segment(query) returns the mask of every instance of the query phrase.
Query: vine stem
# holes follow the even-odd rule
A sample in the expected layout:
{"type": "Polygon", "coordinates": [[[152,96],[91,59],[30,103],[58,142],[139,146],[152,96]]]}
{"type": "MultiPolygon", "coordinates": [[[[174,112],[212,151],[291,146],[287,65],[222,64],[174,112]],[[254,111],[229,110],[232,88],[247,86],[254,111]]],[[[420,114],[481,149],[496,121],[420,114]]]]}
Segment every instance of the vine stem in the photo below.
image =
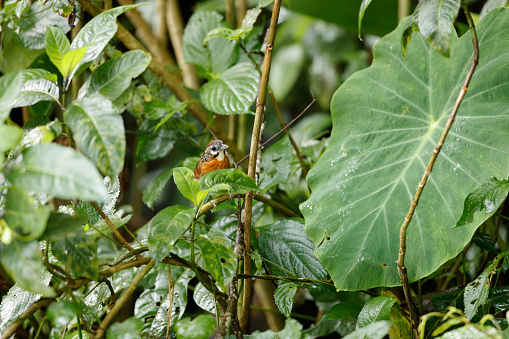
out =
{"type": "Polygon", "coordinates": [[[438,142],[435,148],[419,184],[415,195],[412,201],[408,212],[400,229],[400,244],[397,265],[406,300],[410,313],[411,334],[413,338],[413,326],[411,302],[409,290],[409,285],[406,267],[404,263],[406,252],[406,235],[408,227],[411,221],[421,195],[440,151],[451,128],[462,101],[466,93],[479,59],[479,53],[478,38],[473,21],[465,0],[461,0],[461,4],[465,13],[472,36],[474,53],[470,68],[461,89],[451,113],[438,142]]]}
{"type": "MultiPolygon", "coordinates": [[[[271,20],[266,47],[259,92],[256,107],[255,117],[251,139],[248,175],[253,181],[255,177],[257,153],[261,127],[263,119],[270,68],[278,18],[281,5],[281,0],[275,0],[274,2],[271,20]]],[[[253,196],[253,191],[247,193],[245,198],[244,231],[244,272],[251,273],[251,224],[253,196]]],[[[246,329],[249,316],[249,308],[251,296],[252,282],[249,278],[244,281],[244,289],[242,311],[240,321],[240,326],[242,330],[246,329]]]]}

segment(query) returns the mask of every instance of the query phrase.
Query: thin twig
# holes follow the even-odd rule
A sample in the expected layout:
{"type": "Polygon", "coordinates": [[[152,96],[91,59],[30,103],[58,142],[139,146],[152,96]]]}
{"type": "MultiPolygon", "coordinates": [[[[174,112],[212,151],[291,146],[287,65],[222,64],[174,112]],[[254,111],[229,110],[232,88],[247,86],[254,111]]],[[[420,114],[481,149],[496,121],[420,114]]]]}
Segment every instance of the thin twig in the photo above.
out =
{"type": "MultiPolygon", "coordinates": [[[[266,49],[258,98],[256,106],[255,118],[253,128],[251,140],[250,153],[254,156],[250,156],[248,171],[248,176],[254,180],[255,176],[256,156],[259,144],[258,144],[266,99],[266,95],[273,49],[279,12],[281,4],[281,0],[275,0],[274,2],[266,49]]],[[[250,255],[251,249],[251,223],[252,213],[253,191],[246,194],[245,201],[244,228],[244,272],[251,272],[251,259],[250,255]]],[[[243,303],[240,324],[242,330],[246,330],[249,314],[249,308],[251,296],[252,280],[244,280],[244,286],[243,303]]]]}
{"type": "MultiPolygon", "coordinates": [[[[462,6],[466,16],[472,36],[474,52],[473,58],[471,65],[452,111],[442,133],[442,134],[435,148],[419,184],[415,195],[412,201],[408,212],[400,229],[400,242],[399,253],[397,262],[398,270],[405,295],[406,300],[411,312],[411,302],[409,292],[407,271],[404,263],[406,252],[406,237],[407,229],[411,221],[421,195],[439,153],[452,126],[461,103],[465,95],[479,59],[479,51],[477,35],[473,21],[467,6],[465,0],[462,0],[462,6]]],[[[411,318],[411,334],[413,338],[413,322],[411,318]]]]}
{"type": "Polygon", "coordinates": [[[173,329],[174,324],[171,324],[171,318],[173,306],[173,300],[174,288],[175,286],[173,282],[171,271],[171,265],[168,265],[168,278],[169,308],[168,313],[167,328],[166,337],[167,339],[171,338],[170,334],[170,327],[172,327],[173,329]]]}

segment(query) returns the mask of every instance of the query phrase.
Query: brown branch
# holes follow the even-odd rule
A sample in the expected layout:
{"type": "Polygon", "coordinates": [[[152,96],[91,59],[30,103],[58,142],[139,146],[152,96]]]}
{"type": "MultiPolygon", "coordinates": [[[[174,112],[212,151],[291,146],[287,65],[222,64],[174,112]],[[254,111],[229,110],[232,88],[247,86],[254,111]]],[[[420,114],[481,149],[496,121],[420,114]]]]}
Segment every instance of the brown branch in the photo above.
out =
{"type": "MultiPolygon", "coordinates": [[[[254,122],[251,140],[249,164],[248,170],[248,174],[253,180],[255,176],[256,156],[259,144],[260,131],[265,107],[267,87],[269,78],[270,68],[278,18],[281,4],[281,0],[274,0],[273,9],[267,42],[259,93],[257,102],[254,122]]],[[[253,191],[247,193],[245,199],[244,230],[244,272],[251,272],[251,259],[250,255],[251,249],[251,223],[252,213],[253,191]]],[[[241,329],[245,330],[248,322],[250,301],[251,297],[252,281],[248,279],[244,283],[244,290],[242,312],[240,322],[241,329]]]]}
{"type": "Polygon", "coordinates": [[[242,22],[248,9],[247,0],[238,0],[237,5],[237,27],[241,27],[242,26],[242,22]]]}
{"type": "Polygon", "coordinates": [[[161,45],[161,48],[166,50],[168,47],[168,31],[166,21],[167,1],[165,0],[157,0],[156,2],[156,6],[158,15],[159,25],[157,28],[156,36],[159,41],[161,45]]]}
{"type": "Polygon", "coordinates": [[[466,16],[472,36],[474,55],[471,65],[451,113],[440,138],[435,148],[419,184],[415,195],[412,201],[408,212],[400,229],[400,245],[398,258],[397,262],[398,270],[410,313],[411,333],[413,338],[413,327],[411,301],[409,292],[407,271],[404,263],[406,252],[406,235],[408,227],[411,221],[419,200],[433,167],[437,157],[442,147],[454,121],[459,108],[468,88],[470,82],[478,62],[479,54],[478,39],[473,21],[467,6],[465,0],[462,0],[462,6],[466,16]]]}
{"type": "Polygon", "coordinates": [[[52,303],[56,299],[52,298],[42,298],[35,302],[30,305],[17,319],[17,320],[10,324],[6,330],[2,335],[1,339],[7,339],[14,335],[19,327],[23,324],[25,320],[31,316],[38,310],[52,303]]]}

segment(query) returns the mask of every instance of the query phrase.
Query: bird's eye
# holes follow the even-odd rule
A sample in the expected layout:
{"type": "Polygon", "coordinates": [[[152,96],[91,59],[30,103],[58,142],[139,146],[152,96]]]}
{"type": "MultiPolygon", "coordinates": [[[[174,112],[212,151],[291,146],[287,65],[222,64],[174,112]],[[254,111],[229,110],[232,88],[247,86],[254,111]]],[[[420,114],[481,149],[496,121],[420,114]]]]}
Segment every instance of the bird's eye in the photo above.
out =
{"type": "Polygon", "coordinates": [[[217,145],[216,147],[215,145],[210,148],[214,151],[218,150],[217,149],[217,145]]]}

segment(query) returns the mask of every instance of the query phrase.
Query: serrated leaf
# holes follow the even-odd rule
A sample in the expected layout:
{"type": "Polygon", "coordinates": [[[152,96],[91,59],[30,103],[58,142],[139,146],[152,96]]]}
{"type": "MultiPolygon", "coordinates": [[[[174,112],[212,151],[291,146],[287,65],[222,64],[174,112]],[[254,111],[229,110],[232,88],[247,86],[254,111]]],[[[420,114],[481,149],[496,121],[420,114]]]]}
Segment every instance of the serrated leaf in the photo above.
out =
{"type": "Polygon", "coordinates": [[[389,320],[390,312],[392,307],[396,301],[396,299],[390,297],[384,296],[380,296],[372,299],[367,302],[359,313],[356,328],[361,328],[365,327],[370,324],[375,323],[382,320],[389,320]]]}
{"type": "Polygon", "coordinates": [[[114,59],[110,59],[97,68],[92,74],[89,86],[87,92],[89,95],[99,93],[111,100],[115,100],[128,88],[131,83],[132,79],[137,77],[144,71],[151,61],[151,55],[140,50],[135,50],[124,53],[121,57],[114,59]]]}
{"type": "Polygon", "coordinates": [[[173,169],[173,175],[174,181],[179,191],[196,206],[198,206],[200,202],[197,202],[197,196],[200,191],[200,182],[196,179],[195,179],[193,171],[185,167],[178,167],[173,169]]]}
{"type": "Polygon", "coordinates": [[[68,108],[64,115],[65,121],[69,126],[73,132],[73,136],[80,150],[92,160],[103,174],[116,178],[122,169],[126,147],[125,132],[122,118],[112,104],[111,101],[100,95],[96,94],[76,101],[68,108]]]}
{"type": "Polygon", "coordinates": [[[280,267],[269,264],[275,275],[308,278],[320,280],[325,280],[327,275],[325,270],[314,254],[314,245],[304,231],[303,219],[284,219],[260,228],[259,243],[259,249],[263,256],[280,267]]]}
{"type": "Polygon", "coordinates": [[[35,238],[39,238],[44,232],[50,213],[50,209],[41,208],[37,207],[33,198],[29,195],[27,191],[21,187],[17,186],[11,186],[8,190],[5,205],[5,214],[4,219],[11,229],[14,230],[19,227],[23,232],[30,233],[35,238]]]}
{"type": "Polygon", "coordinates": [[[196,66],[197,70],[204,76],[210,73],[214,74],[223,72],[233,65],[237,59],[238,53],[238,45],[221,38],[216,38],[209,41],[204,48],[203,42],[208,32],[221,26],[222,17],[219,13],[211,11],[200,11],[194,13],[189,20],[185,28],[183,38],[183,52],[185,61],[196,66]]]}
{"type": "Polygon", "coordinates": [[[53,288],[49,287],[46,283],[42,281],[40,276],[43,266],[40,249],[37,241],[23,242],[15,239],[8,245],[4,245],[2,255],[0,258],[1,263],[5,271],[24,289],[37,294],[41,294],[46,297],[55,297],[56,295],[53,288]]]}
{"type": "Polygon", "coordinates": [[[222,114],[244,114],[251,113],[250,108],[257,94],[258,88],[258,81],[259,77],[258,73],[252,64],[248,63],[240,63],[230,68],[216,78],[203,85],[200,90],[200,96],[203,103],[206,108],[215,113],[222,114]]]}
{"type": "Polygon", "coordinates": [[[360,40],[362,40],[361,35],[361,29],[362,21],[364,17],[365,12],[372,0],[362,0],[359,11],[358,20],[358,36],[360,40]]]}
{"type": "Polygon", "coordinates": [[[209,291],[199,282],[195,287],[195,289],[193,293],[193,299],[198,306],[204,310],[213,313],[217,312],[216,311],[216,306],[214,297],[210,291],[209,291]]]}
{"type": "Polygon", "coordinates": [[[223,238],[218,236],[210,237],[208,234],[197,237],[195,241],[196,244],[201,250],[206,269],[212,276],[215,279],[222,291],[225,291],[227,286],[231,281],[236,270],[237,266],[237,257],[233,251],[233,245],[223,238]]]}
{"type": "Polygon", "coordinates": [[[277,288],[274,294],[274,299],[277,306],[280,311],[284,315],[288,318],[293,308],[294,298],[297,291],[297,285],[293,283],[289,282],[282,282],[277,288]]]}
{"type": "Polygon", "coordinates": [[[230,41],[234,40],[238,41],[241,39],[245,39],[252,30],[255,23],[258,17],[261,12],[261,8],[257,7],[247,11],[245,16],[242,22],[242,26],[236,29],[232,29],[223,27],[216,28],[208,32],[203,42],[204,46],[210,40],[216,37],[222,37],[227,39],[230,41]]]}
{"type": "Polygon", "coordinates": [[[490,178],[490,179],[481,184],[480,186],[467,196],[465,200],[462,214],[455,227],[468,224],[472,222],[476,213],[480,213],[484,211],[484,215],[491,215],[496,211],[505,200],[509,192],[509,180],[499,180],[496,178],[490,178]]]}
{"type": "Polygon", "coordinates": [[[263,154],[260,175],[259,186],[265,190],[282,183],[286,183],[290,174],[293,149],[288,137],[285,137],[269,147],[263,154]]]}
{"type": "Polygon", "coordinates": [[[233,168],[229,169],[222,169],[209,172],[202,176],[199,180],[202,190],[212,190],[217,189],[221,191],[225,188],[219,185],[225,184],[230,187],[229,193],[234,194],[243,194],[252,191],[260,190],[259,189],[255,182],[246,174],[236,169],[233,168]]]}
{"type": "Polygon", "coordinates": [[[420,9],[418,13],[418,22],[419,30],[423,37],[428,40],[433,48],[445,56],[449,56],[450,48],[450,38],[454,31],[453,25],[458,14],[460,6],[460,0],[424,0],[420,2],[420,9]]]}
{"type": "Polygon", "coordinates": [[[106,199],[107,195],[102,178],[93,164],[82,155],[70,148],[51,143],[34,146],[23,152],[23,157],[21,161],[11,166],[6,173],[6,177],[12,184],[21,186],[29,190],[48,194],[65,199],[73,199],[96,200],[102,201],[106,199]]]}
{"type": "Polygon", "coordinates": [[[173,170],[174,169],[170,168],[163,171],[152,181],[146,187],[143,192],[142,200],[148,207],[152,209],[154,201],[156,200],[163,190],[166,185],[173,175],[173,170]]]}
{"type": "Polygon", "coordinates": [[[144,323],[140,320],[134,317],[130,317],[122,322],[117,322],[111,325],[108,329],[106,335],[106,339],[115,339],[119,338],[128,339],[134,339],[141,338],[141,335],[144,323]]]}
{"type": "Polygon", "coordinates": [[[175,243],[184,233],[190,225],[194,217],[194,209],[185,207],[180,205],[173,205],[162,210],[149,222],[148,227],[149,236],[148,240],[149,252],[155,262],[158,263],[170,253],[170,249],[175,243]]]}
{"type": "Polygon", "coordinates": [[[360,328],[344,337],[344,339],[363,339],[367,338],[372,339],[384,339],[389,332],[391,325],[390,321],[382,320],[383,321],[378,321],[370,324],[364,327],[360,328]]]}
{"type": "Polygon", "coordinates": [[[65,79],[70,72],[68,65],[66,66],[63,61],[64,57],[70,50],[70,43],[66,36],[60,28],[52,26],[47,26],[45,38],[45,45],[47,54],[52,63],[53,63],[60,72],[65,79]]]}
{"type": "Polygon", "coordinates": [[[68,233],[66,237],[60,240],[54,241],[51,244],[52,252],[58,260],[64,264],[66,271],[73,274],[77,277],[84,276],[94,280],[98,280],[98,274],[99,262],[97,256],[97,246],[94,239],[86,234],[79,228],[76,232],[68,233]]]}
{"type": "MultiPolygon", "coordinates": [[[[430,48],[420,35],[415,34],[409,46],[406,61],[399,49],[400,37],[405,24],[404,20],[397,30],[380,40],[374,47],[374,61],[370,67],[354,74],[338,89],[331,103],[333,127],[328,148],[308,174],[307,180],[312,190],[311,198],[299,206],[306,220],[306,231],[317,247],[315,254],[327,269],[337,288],[343,290],[356,290],[382,286],[395,286],[401,283],[395,263],[399,248],[399,231],[410,202],[455,103],[473,56],[471,37],[468,33],[461,38],[452,37],[450,58],[446,58],[430,48]]],[[[489,177],[508,178],[509,171],[509,154],[507,150],[508,106],[500,103],[509,100],[509,84],[503,72],[505,55],[509,53],[509,35],[500,37],[499,32],[509,29],[509,9],[494,9],[477,26],[480,44],[491,53],[479,63],[474,80],[471,84],[433,169],[407,232],[407,249],[405,262],[411,282],[429,275],[464,249],[477,228],[489,215],[477,213],[473,222],[453,229],[461,214],[465,197],[489,177]]]]}
{"type": "Polygon", "coordinates": [[[0,77],[0,122],[2,122],[8,117],[14,102],[18,96],[20,92],[22,85],[22,75],[18,72],[16,73],[11,73],[0,77]]]}

